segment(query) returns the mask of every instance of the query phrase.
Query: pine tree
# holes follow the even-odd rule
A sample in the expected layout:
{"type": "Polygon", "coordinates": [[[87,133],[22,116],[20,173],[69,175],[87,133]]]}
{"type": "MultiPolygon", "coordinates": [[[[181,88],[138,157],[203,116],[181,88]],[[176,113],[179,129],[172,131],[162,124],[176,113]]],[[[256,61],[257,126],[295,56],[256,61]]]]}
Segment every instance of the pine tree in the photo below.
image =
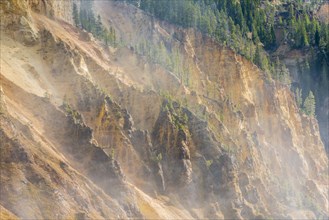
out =
{"type": "Polygon", "coordinates": [[[291,83],[289,72],[289,71],[285,65],[286,64],[282,64],[281,67],[280,77],[280,81],[285,84],[288,85],[291,83]]]}
{"type": "Polygon", "coordinates": [[[109,32],[107,28],[106,27],[103,31],[103,38],[106,46],[109,46],[109,42],[110,38],[109,32]]]}
{"type": "Polygon", "coordinates": [[[257,46],[256,49],[254,58],[253,62],[258,66],[261,66],[262,64],[262,62],[260,52],[260,48],[259,47],[261,46],[257,46]]]}
{"type": "Polygon", "coordinates": [[[78,27],[80,24],[79,14],[76,3],[73,3],[73,18],[74,24],[78,27]]]}
{"type": "Polygon", "coordinates": [[[314,116],[315,114],[315,98],[312,91],[310,91],[309,94],[305,100],[304,103],[303,108],[304,106],[304,110],[307,115],[314,116]]]}
{"type": "Polygon", "coordinates": [[[275,60],[274,67],[275,67],[273,75],[274,79],[278,79],[277,80],[280,78],[281,66],[282,65],[280,61],[278,55],[275,60]]]}
{"type": "Polygon", "coordinates": [[[101,37],[103,34],[103,30],[102,26],[103,26],[102,24],[100,15],[98,15],[96,23],[95,32],[96,32],[96,36],[101,37]]]}
{"type": "Polygon", "coordinates": [[[289,19],[293,24],[295,21],[295,12],[293,6],[293,4],[290,4],[289,9],[289,19]]]}
{"type": "Polygon", "coordinates": [[[318,30],[318,28],[316,28],[314,39],[314,42],[316,46],[319,46],[320,38],[320,34],[318,30]]]}
{"type": "Polygon", "coordinates": [[[275,26],[271,25],[271,46],[274,47],[276,46],[276,37],[274,29],[274,27],[275,26]]]}
{"type": "Polygon", "coordinates": [[[296,101],[299,108],[302,108],[302,89],[297,88],[296,91],[296,101]]]}
{"type": "Polygon", "coordinates": [[[81,7],[80,8],[79,18],[81,19],[79,19],[81,26],[81,28],[86,30],[87,22],[87,14],[86,10],[85,10],[81,7]]]}
{"type": "Polygon", "coordinates": [[[302,23],[301,26],[301,32],[300,30],[301,38],[301,45],[302,47],[306,47],[309,46],[309,42],[307,33],[305,25],[305,23],[302,23]]]}

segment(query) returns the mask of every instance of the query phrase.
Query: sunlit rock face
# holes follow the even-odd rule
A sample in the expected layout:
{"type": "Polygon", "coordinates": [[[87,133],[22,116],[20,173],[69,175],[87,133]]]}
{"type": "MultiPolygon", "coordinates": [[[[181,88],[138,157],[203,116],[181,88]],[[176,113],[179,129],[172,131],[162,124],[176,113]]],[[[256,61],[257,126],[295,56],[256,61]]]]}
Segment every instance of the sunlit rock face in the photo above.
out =
{"type": "Polygon", "coordinates": [[[1,53],[0,129],[1,155],[0,217],[7,218],[112,219],[120,218],[173,219],[211,218],[246,219],[254,218],[301,219],[328,218],[328,159],[321,141],[317,121],[300,113],[293,96],[288,88],[271,79],[254,65],[229,49],[192,30],[186,30],[155,20],[134,7],[120,2],[95,1],[93,8],[95,14],[100,15],[105,26],[113,27],[124,44],[118,48],[107,47],[101,42],[72,25],[72,1],[11,1],[1,2],[1,53]],[[139,43],[143,38],[154,45],[163,43],[168,51],[176,51],[180,58],[180,67],[187,70],[185,75],[180,75],[138,54],[139,43]]]}

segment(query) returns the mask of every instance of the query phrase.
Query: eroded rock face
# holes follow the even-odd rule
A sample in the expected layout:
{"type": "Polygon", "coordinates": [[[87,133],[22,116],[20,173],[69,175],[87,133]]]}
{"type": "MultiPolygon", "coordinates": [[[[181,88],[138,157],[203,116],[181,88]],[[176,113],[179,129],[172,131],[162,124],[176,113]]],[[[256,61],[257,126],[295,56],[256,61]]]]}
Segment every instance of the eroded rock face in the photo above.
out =
{"type": "Polygon", "coordinates": [[[21,17],[20,20],[20,29],[14,32],[15,39],[24,44],[28,46],[32,46],[36,44],[37,43],[39,38],[38,33],[35,27],[32,26],[30,21],[28,21],[25,17],[21,17]]]}
{"type": "Polygon", "coordinates": [[[61,0],[57,1],[49,0],[9,0],[7,1],[3,1],[0,3],[1,19],[1,30],[5,32],[9,30],[14,31],[13,33],[14,39],[25,44],[25,45],[32,46],[36,44],[39,40],[38,31],[32,18],[31,13],[35,12],[46,16],[52,18],[60,19],[73,24],[72,17],[72,7],[73,1],[69,0],[61,0]]]}
{"type": "Polygon", "coordinates": [[[32,11],[46,16],[55,19],[60,19],[72,24],[73,24],[72,11],[73,6],[73,2],[74,2],[78,3],[80,1],[68,0],[23,0],[27,2],[32,11]]]}
{"type": "Polygon", "coordinates": [[[162,110],[159,115],[157,122],[153,131],[153,155],[156,157],[153,159],[158,161],[163,167],[165,181],[173,186],[186,185],[191,182],[192,169],[191,158],[189,147],[190,137],[188,129],[186,126],[187,118],[182,109],[175,103],[171,103],[171,101],[165,101],[162,106],[162,110]]]}
{"type": "Polygon", "coordinates": [[[6,113],[7,110],[5,97],[2,87],[0,87],[0,114],[2,114],[6,113]]]}
{"type": "Polygon", "coordinates": [[[113,193],[121,187],[124,187],[124,176],[118,163],[115,159],[106,154],[102,148],[94,143],[92,143],[93,135],[93,131],[88,127],[84,123],[82,118],[80,114],[69,111],[67,124],[64,129],[66,130],[68,136],[73,137],[71,142],[66,142],[62,144],[68,147],[64,149],[69,155],[67,156],[73,157],[73,160],[77,162],[78,166],[83,166],[82,169],[86,174],[89,177],[106,192],[110,194],[113,193]],[[88,158],[84,157],[89,154],[88,158]],[[116,190],[112,191],[114,187],[116,190]]]}
{"type": "MultiPolygon", "coordinates": [[[[105,218],[105,216],[120,217],[127,217],[121,207],[96,186],[99,186],[109,193],[114,193],[110,189],[124,187],[122,174],[118,163],[108,156],[97,145],[90,143],[92,131],[82,124],[78,124],[57,109],[51,106],[43,99],[24,92],[16,87],[15,92],[37,104],[40,109],[46,108],[49,113],[56,117],[59,123],[52,123],[52,132],[45,126],[48,141],[38,134],[31,125],[27,125],[5,113],[0,116],[1,126],[0,136],[1,146],[1,169],[5,172],[1,172],[1,183],[0,192],[6,199],[1,199],[1,205],[11,210],[14,215],[24,218],[66,218],[71,217],[78,212],[84,212],[86,218],[105,218]],[[95,207],[88,202],[90,196],[98,203],[95,207]],[[65,158],[55,155],[53,150],[65,153],[65,158]],[[63,138],[62,133],[58,131],[70,132],[71,137],[63,138]],[[58,139],[50,144],[51,137],[58,139]],[[102,214],[96,210],[102,207],[102,214]],[[85,158],[86,153],[91,157],[85,158]],[[59,148],[52,148],[53,144],[59,148]],[[113,208],[106,208],[109,204],[113,208]],[[27,202],[30,206],[24,206],[27,202]],[[85,179],[88,175],[90,180],[85,179]]],[[[42,120],[50,121],[46,114],[41,116],[42,120]]],[[[32,106],[27,104],[24,109],[26,110],[32,106]]]]}
{"type": "Polygon", "coordinates": [[[33,23],[30,11],[28,5],[26,1],[4,1],[0,3],[0,9],[2,14],[1,19],[1,31],[6,32],[13,31],[13,35],[14,39],[27,45],[31,46],[36,44],[38,40],[38,31],[33,23]]]}
{"type": "Polygon", "coordinates": [[[1,2],[2,27],[9,27],[0,43],[8,52],[1,57],[1,85],[4,91],[0,93],[0,127],[1,149],[1,178],[1,206],[21,218],[147,218],[151,219],[232,218],[236,219],[265,218],[326,218],[328,214],[328,159],[325,155],[316,120],[303,115],[298,110],[294,98],[287,87],[280,85],[268,78],[255,66],[229,49],[219,45],[211,39],[189,30],[183,30],[151,19],[136,8],[126,4],[95,0],[95,11],[107,20],[125,40],[132,39],[128,48],[117,48],[115,52],[105,50],[97,42],[81,36],[80,30],[58,19],[70,20],[66,17],[73,2],[67,1],[11,1],[5,4],[1,2]],[[180,78],[160,65],[156,65],[139,56],[131,49],[141,36],[155,44],[162,42],[168,47],[176,48],[181,57],[182,66],[189,67],[189,84],[183,84],[180,78]],[[21,34],[15,35],[22,28],[28,31],[26,35],[21,34]],[[17,43],[17,37],[22,37],[17,43]]]}

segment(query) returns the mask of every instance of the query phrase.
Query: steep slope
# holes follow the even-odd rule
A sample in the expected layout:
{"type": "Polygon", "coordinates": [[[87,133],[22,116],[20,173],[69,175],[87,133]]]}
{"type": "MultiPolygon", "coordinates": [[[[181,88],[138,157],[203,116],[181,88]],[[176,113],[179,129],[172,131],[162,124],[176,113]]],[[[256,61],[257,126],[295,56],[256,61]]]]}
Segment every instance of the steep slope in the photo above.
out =
{"type": "MultiPolygon", "coordinates": [[[[312,32],[311,26],[306,25],[307,22],[301,20],[311,20],[313,25],[322,33],[328,33],[328,1],[309,1],[306,3],[301,3],[293,5],[282,2],[277,11],[277,21],[283,18],[284,24],[277,22],[276,27],[276,48],[269,52],[273,57],[286,65],[290,72],[291,80],[291,90],[296,93],[297,88],[301,91],[301,95],[304,100],[311,90],[314,93],[316,106],[315,113],[319,125],[321,137],[328,154],[329,144],[329,137],[328,133],[329,127],[329,114],[328,110],[329,98],[329,61],[328,57],[329,41],[325,39],[328,34],[323,34],[322,37],[318,38],[312,32]],[[303,46],[296,46],[294,43],[300,34],[297,30],[290,27],[294,27],[291,22],[287,25],[293,16],[290,15],[293,10],[288,10],[289,6],[301,11],[303,15],[299,22],[308,27],[307,33],[309,45],[303,46]],[[318,44],[321,40],[322,44],[318,44]]],[[[301,15],[297,15],[298,19],[301,15]]]]}
{"type": "Polygon", "coordinates": [[[86,33],[72,26],[70,17],[72,1],[12,1],[7,4],[1,3],[1,113],[0,117],[1,123],[1,217],[14,215],[20,218],[135,218],[158,219],[227,218],[328,218],[328,162],[320,136],[316,120],[300,114],[293,97],[288,88],[271,80],[254,65],[226,48],[192,30],[183,30],[151,18],[133,6],[118,2],[94,1],[94,12],[100,15],[104,24],[114,27],[124,45],[116,48],[105,47],[102,43],[86,36],[86,33]],[[164,44],[168,53],[174,49],[179,53],[181,69],[188,68],[184,75],[169,71],[163,64],[153,62],[137,53],[142,38],[156,45],[164,44]]]}

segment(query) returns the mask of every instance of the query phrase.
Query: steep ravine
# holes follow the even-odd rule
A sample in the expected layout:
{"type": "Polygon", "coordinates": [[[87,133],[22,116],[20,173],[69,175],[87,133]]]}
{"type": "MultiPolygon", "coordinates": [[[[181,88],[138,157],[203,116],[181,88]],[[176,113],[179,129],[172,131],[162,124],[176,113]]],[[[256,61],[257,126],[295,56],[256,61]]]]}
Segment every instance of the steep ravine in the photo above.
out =
{"type": "Polygon", "coordinates": [[[287,87],[270,79],[253,64],[226,48],[192,30],[184,30],[151,18],[133,6],[118,2],[95,1],[93,11],[101,16],[104,24],[113,26],[126,45],[118,48],[105,48],[101,42],[88,38],[84,32],[71,25],[71,11],[72,1],[23,1],[11,0],[5,4],[1,2],[1,82],[0,110],[1,166],[0,209],[1,217],[14,215],[20,218],[57,218],[82,219],[135,218],[158,219],[225,218],[243,219],[258,218],[329,218],[328,191],[328,159],[321,141],[317,121],[299,112],[292,94],[287,87]],[[145,57],[138,55],[136,48],[141,38],[157,44],[163,41],[167,49],[174,48],[180,54],[182,66],[188,67],[188,83],[162,65],[153,63],[145,57]]]}

